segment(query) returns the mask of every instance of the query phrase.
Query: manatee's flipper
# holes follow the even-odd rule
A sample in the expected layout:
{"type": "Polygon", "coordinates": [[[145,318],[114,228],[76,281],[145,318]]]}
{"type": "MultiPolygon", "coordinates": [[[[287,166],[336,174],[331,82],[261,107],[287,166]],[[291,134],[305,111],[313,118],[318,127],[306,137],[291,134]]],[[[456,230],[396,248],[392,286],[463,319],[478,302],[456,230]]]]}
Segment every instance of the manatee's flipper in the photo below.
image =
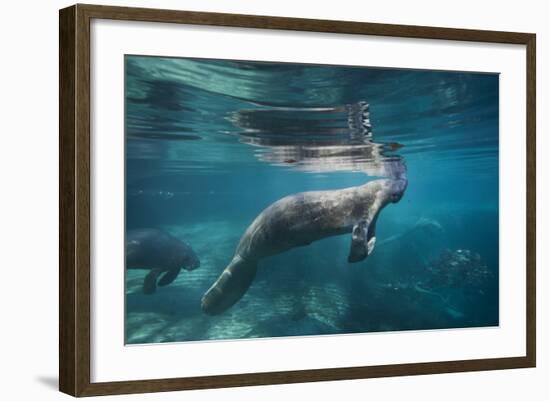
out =
{"type": "Polygon", "coordinates": [[[244,260],[239,256],[235,256],[231,262],[204,295],[201,301],[201,307],[204,312],[210,315],[215,315],[223,312],[237,302],[245,293],[251,284],[256,274],[257,268],[257,260],[244,260]]]}
{"type": "Polygon", "coordinates": [[[160,279],[158,282],[159,287],[160,286],[165,286],[173,282],[176,278],[181,270],[181,267],[177,267],[167,271],[160,279]]]}
{"type": "Polygon", "coordinates": [[[147,274],[144,280],[142,290],[143,288],[143,293],[147,294],[151,294],[155,292],[156,291],[157,283],[157,279],[160,274],[162,270],[158,268],[154,268],[147,274]]]}
{"type": "Polygon", "coordinates": [[[369,225],[367,232],[367,256],[371,254],[373,251],[375,246],[376,240],[375,232],[376,228],[376,224],[378,216],[378,214],[376,214],[374,218],[369,225]]]}
{"type": "Polygon", "coordinates": [[[371,254],[373,252],[376,240],[376,237],[371,237],[367,242],[367,256],[371,254]]]}
{"type": "Polygon", "coordinates": [[[369,255],[367,239],[368,228],[367,223],[364,219],[355,224],[352,230],[352,238],[350,250],[348,257],[348,262],[353,263],[358,262],[363,260],[369,255]]]}

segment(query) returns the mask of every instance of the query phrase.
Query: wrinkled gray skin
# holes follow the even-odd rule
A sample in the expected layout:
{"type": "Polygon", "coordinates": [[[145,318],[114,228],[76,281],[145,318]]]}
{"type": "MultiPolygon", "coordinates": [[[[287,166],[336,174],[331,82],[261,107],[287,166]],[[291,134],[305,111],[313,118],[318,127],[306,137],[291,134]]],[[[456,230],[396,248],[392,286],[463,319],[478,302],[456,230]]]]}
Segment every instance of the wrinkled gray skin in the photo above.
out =
{"type": "Polygon", "coordinates": [[[192,270],[200,266],[200,262],[193,250],[189,245],[165,232],[157,229],[138,229],[134,230],[128,230],[126,238],[126,269],[146,269],[150,271],[144,279],[143,288],[143,293],[150,294],[156,292],[157,280],[161,274],[163,274],[157,284],[161,286],[166,286],[175,280],[181,269],[192,270]]]}
{"type": "Polygon", "coordinates": [[[373,250],[375,239],[375,225],[379,213],[387,204],[399,202],[407,186],[407,179],[402,179],[382,179],[369,182],[365,185],[338,190],[306,192],[288,196],[275,202],[259,214],[243,235],[232,260],[216,281],[203,296],[201,306],[204,312],[212,315],[221,313],[230,307],[242,297],[251,284],[255,276],[259,259],[280,253],[295,247],[307,245],[322,238],[349,233],[353,233],[348,261],[357,262],[365,259],[373,250]]]}

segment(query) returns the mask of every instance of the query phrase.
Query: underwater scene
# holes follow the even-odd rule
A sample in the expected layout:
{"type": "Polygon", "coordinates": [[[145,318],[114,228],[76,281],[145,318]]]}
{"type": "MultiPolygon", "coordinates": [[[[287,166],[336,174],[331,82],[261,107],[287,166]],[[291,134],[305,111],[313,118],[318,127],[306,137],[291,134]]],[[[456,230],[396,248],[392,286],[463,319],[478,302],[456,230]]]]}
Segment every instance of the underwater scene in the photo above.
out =
{"type": "Polygon", "coordinates": [[[351,66],[139,56],[125,55],[125,211],[126,215],[125,344],[239,339],[499,326],[499,74],[351,66]]]}

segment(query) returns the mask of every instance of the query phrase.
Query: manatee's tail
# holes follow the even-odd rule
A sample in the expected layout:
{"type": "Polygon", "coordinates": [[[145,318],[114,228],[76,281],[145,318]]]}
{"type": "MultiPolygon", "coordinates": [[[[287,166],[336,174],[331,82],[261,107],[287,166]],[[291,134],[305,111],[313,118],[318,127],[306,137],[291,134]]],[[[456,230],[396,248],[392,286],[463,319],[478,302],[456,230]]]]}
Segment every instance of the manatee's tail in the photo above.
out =
{"type": "Polygon", "coordinates": [[[225,269],[215,282],[202,297],[201,307],[204,312],[210,315],[215,315],[223,312],[237,302],[245,293],[251,284],[256,274],[257,268],[257,260],[244,260],[239,256],[235,256],[231,262],[225,269]]]}

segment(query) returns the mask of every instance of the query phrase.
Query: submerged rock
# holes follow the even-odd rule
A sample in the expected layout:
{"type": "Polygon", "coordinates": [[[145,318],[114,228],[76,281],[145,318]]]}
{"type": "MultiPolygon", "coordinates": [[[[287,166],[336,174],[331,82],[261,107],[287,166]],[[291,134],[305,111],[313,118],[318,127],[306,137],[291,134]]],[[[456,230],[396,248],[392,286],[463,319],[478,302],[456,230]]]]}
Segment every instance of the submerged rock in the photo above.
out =
{"type": "Polygon", "coordinates": [[[482,287],[493,274],[482,260],[479,254],[470,250],[464,249],[458,249],[453,251],[446,249],[439,257],[433,260],[428,264],[427,269],[430,274],[430,278],[424,283],[425,286],[432,287],[444,287],[448,288],[469,287],[482,287]]]}

